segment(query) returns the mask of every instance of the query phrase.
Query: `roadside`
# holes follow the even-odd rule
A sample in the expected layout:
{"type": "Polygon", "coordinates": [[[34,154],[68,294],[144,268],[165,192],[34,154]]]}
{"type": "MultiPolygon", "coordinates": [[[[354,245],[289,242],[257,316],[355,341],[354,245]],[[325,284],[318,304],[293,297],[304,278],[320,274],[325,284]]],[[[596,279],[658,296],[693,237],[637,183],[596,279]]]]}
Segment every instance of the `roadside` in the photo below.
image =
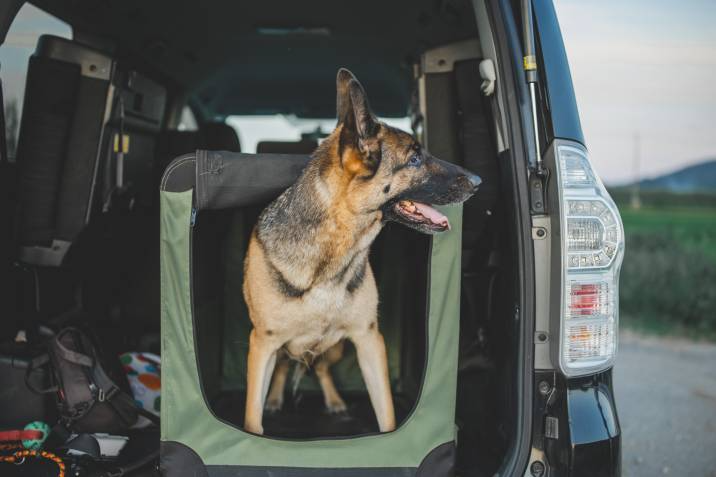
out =
{"type": "Polygon", "coordinates": [[[686,339],[645,336],[623,329],[620,335],[619,353],[614,372],[615,392],[622,432],[623,477],[634,477],[662,475],[716,477],[716,344],[694,342],[686,339]]]}

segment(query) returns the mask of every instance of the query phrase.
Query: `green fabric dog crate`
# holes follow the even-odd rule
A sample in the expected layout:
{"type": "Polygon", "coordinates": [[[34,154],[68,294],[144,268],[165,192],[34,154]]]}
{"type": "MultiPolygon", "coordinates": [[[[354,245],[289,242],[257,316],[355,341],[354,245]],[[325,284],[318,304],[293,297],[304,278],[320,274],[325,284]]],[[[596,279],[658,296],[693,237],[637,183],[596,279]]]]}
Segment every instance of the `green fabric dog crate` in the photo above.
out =
{"type": "Polygon", "coordinates": [[[397,429],[389,433],[379,433],[352,347],[347,343],[344,359],[332,368],[334,379],[349,408],[344,415],[330,415],[323,411],[320,390],[310,374],[287,388],[283,411],[264,415],[264,437],[242,431],[248,332],[252,329],[242,296],[243,258],[250,234],[260,210],[297,179],[308,160],[308,156],[197,151],[172,161],[161,182],[162,398],[161,415],[161,470],[167,476],[353,476],[452,476],[455,453],[455,414],[460,292],[461,206],[442,207],[452,225],[452,231],[433,236],[423,235],[398,224],[388,223],[372,247],[370,260],[380,292],[379,325],[387,344],[390,378],[396,409],[397,429]]]}

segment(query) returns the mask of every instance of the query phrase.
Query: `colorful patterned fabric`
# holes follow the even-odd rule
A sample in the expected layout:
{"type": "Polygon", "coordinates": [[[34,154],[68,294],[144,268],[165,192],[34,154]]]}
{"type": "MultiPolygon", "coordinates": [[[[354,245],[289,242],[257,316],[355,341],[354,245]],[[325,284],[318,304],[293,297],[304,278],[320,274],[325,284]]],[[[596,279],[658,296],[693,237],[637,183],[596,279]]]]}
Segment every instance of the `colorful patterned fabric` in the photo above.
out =
{"type": "Polygon", "coordinates": [[[161,368],[160,361],[160,357],[151,353],[129,352],[121,355],[120,359],[128,379],[134,399],[138,406],[158,416],[160,412],[160,397],[161,383],[160,372],[161,368]]]}

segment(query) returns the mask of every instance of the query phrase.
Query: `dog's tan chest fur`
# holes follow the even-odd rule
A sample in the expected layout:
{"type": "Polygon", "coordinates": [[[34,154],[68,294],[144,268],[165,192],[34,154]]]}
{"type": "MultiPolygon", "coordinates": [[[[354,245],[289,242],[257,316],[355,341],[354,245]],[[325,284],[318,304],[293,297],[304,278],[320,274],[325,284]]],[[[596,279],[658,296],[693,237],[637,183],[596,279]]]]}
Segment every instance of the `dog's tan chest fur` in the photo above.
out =
{"type": "MultiPolygon", "coordinates": [[[[369,327],[375,315],[369,311],[377,307],[377,292],[369,266],[364,264],[366,276],[361,287],[353,293],[347,291],[346,284],[356,272],[356,268],[362,264],[359,263],[349,269],[341,283],[327,283],[316,286],[303,297],[301,305],[296,307],[293,316],[287,318],[287,335],[286,349],[294,358],[302,358],[308,355],[320,355],[339,341],[369,327]]],[[[359,257],[354,261],[359,262],[365,258],[359,257]]]]}
{"type": "MultiPolygon", "coordinates": [[[[246,271],[256,278],[245,284],[245,291],[253,311],[252,318],[257,331],[272,341],[282,343],[291,356],[300,360],[312,355],[317,356],[341,340],[367,328],[375,318],[374,311],[377,307],[377,290],[370,266],[367,262],[370,240],[366,243],[364,234],[361,240],[354,243],[346,257],[335,257],[337,263],[327,264],[327,267],[335,271],[322,281],[316,283],[299,298],[288,298],[278,290],[266,262],[266,256],[260,245],[252,241],[246,271]],[[361,270],[364,275],[358,288],[349,292],[349,283],[361,270]]],[[[374,237],[380,229],[380,224],[368,233],[374,237]]]]}

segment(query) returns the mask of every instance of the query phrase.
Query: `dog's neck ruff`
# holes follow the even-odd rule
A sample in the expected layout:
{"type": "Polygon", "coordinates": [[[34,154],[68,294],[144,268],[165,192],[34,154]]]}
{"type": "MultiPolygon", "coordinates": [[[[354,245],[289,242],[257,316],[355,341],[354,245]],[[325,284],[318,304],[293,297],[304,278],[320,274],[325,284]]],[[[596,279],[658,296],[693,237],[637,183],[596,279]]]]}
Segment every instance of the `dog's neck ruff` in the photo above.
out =
{"type": "Polygon", "coordinates": [[[361,283],[365,265],[357,258],[367,254],[369,248],[383,225],[381,212],[364,213],[358,212],[334,200],[323,200],[327,191],[333,199],[335,191],[330,190],[318,173],[316,161],[312,161],[297,182],[266,208],[259,218],[256,236],[265,253],[269,268],[284,295],[293,298],[303,297],[309,290],[319,284],[335,283],[344,287],[350,292],[355,291],[361,283]]]}

